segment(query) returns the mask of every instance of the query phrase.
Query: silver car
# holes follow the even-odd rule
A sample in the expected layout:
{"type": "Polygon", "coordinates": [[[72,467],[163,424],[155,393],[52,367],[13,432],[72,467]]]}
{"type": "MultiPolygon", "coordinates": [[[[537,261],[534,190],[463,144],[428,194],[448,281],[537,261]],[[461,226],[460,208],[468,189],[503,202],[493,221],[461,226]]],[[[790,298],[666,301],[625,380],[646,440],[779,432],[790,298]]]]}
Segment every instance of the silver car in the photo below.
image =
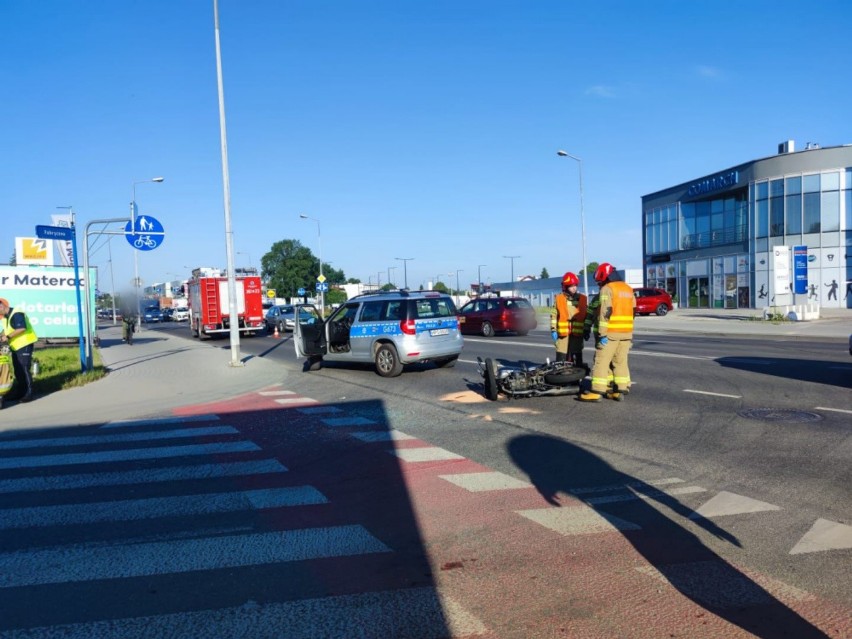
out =
{"type": "Polygon", "coordinates": [[[295,323],[294,316],[294,309],[293,305],[278,305],[270,307],[265,316],[265,322],[268,330],[273,331],[277,328],[280,333],[287,331],[293,331],[295,323]]]}
{"type": "Polygon", "coordinates": [[[411,292],[403,290],[364,294],[352,298],[340,306],[325,321],[313,305],[296,305],[294,343],[297,356],[307,358],[309,371],[319,369],[323,360],[345,362],[373,363],[379,376],[392,377],[400,375],[405,364],[421,362],[433,362],[439,367],[453,367],[463,348],[463,338],[459,329],[457,311],[451,297],[439,292],[411,292]]]}

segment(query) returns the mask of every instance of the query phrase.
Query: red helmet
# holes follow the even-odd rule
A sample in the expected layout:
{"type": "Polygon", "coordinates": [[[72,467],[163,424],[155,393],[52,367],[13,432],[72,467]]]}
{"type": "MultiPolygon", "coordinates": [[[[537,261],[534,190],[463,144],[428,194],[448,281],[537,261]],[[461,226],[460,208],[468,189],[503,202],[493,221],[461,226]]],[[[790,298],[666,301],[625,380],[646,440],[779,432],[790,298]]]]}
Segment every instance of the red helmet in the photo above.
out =
{"type": "Polygon", "coordinates": [[[579,280],[576,274],[571,272],[567,272],[563,275],[562,282],[563,287],[575,286],[579,286],[579,280]]]}
{"type": "Polygon", "coordinates": [[[615,268],[609,263],[604,262],[600,264],[596,270],[594,275],[594,279],[597,283],[602,284],[615,272],[615,268]]]}

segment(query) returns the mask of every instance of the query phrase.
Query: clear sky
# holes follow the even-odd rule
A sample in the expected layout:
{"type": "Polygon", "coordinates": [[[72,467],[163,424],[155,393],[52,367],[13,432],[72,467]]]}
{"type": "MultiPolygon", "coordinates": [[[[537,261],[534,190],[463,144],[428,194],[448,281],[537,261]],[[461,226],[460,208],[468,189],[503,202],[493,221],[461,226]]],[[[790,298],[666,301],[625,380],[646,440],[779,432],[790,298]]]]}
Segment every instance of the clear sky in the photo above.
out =
{"type": "MultiPolygon", "coordinates": [[[[509,281],[513,254],[515,275],[578,270],[581,264],[579,163],[555,154],[561,148],[582,159],[587,260],[608,261],[620,268],[641,268],[641,196],[744,162],[774,154],[785,139],[831,146],[852,143],[852,84],[850,80],[852,5],[848,0],[673,1],[465,0],[219,0],[236,265],[257,265],[275,240],[297,239],[318,255],[317,223],[299,218],[300,212],[320,220],[322,258],[352,278],[387,281],[403,284],[403,257],[408,259],[408,285],[415,288],[437,277],[453,285],[459,268],[461,282],[509,281]]],[[[92,219],[127,216],[134,182],[163,175],[164,183],[137,185],[139,211],[159,218],[167,232],[163,246],[138,258],[144,284],[186,276],[192,266],[226,266],[223,183],[221,165],[212,0],[0,0],[0,151],[0,263],[12,256],[15,236],[29,236],[61,206],[73,205],[80,230],[92,219]]],[[[111,241],[116,290],[129,287],[133,274],[132,249],[120,235],[111,241]]],[[[90,261],[101,268],[100,289],[106,290],[107,249],[97,246],[90,261]]]]}

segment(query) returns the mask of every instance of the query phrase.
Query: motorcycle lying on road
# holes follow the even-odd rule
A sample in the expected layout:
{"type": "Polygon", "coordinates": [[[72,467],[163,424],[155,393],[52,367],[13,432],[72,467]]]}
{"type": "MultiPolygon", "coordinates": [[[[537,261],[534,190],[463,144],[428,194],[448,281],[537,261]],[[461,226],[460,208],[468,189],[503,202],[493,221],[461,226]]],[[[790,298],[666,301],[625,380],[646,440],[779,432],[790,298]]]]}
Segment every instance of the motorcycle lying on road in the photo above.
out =
{"type": "Polygon", "coordinates": [[[500,392],[511,398],[531,397],[570,394],[579,392],[579,385],[586,375],[588,370],[584,367],[576,367],[568,362],[550,362],[530,368],[524,364],[520,366],[501,366],[490,358],[477,358],[479,373],[484,379],[485,395],[488,400],[496,401],[500,392]]]}

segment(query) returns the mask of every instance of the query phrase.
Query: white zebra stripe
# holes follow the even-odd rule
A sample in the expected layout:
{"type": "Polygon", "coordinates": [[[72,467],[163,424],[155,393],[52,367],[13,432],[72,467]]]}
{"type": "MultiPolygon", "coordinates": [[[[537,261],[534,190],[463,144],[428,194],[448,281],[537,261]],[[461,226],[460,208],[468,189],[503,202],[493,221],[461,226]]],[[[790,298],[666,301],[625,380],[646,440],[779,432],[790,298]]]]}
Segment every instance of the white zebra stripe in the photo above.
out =
{"type": "Polygon", "coordinates": [[[186,495],[141,499],[17,508],[0,510],[0,529],[11,529],[69,525],[116,521],[135,521],[163,517],[205,515],[245,510],[319,504],[327,503],[326,497],[310,485],[227,493],[186,495]]]}
{"type": "Polygon", "coordinates": [[[66,475],[52,475],[0,480],[0,494],[6,493],[67,490],[71,489],[178,481],[185,480],[213,479],[236,476],[286,472],[287,468],[274,459],[242,462],[228,462],[220,464],[204,464],[189,466],[176,466],[135,471],[112,472],[66,475]]]}
{"type": "Polygon", "coordinates": [[[324,558],[390,552],[389,548],[358,525],[293,530],[268,533],[207,538],[174,540],[166,542],[96,547],[80,544],[58,548],[0,554],[0,588],[99,580],[220,569],[324,558]]]}
{"type": "Polygon", "coordinates": [[[0,450],[9,450],[50,447],[74,446],[107,443],[145,441],[182,438],[239,434],[238,430],[230,426],[211,426],[177,429],[162,431],[152,431],[86,436],[0,441],[0,450]]]}
{"type": "Polygon", "coordinates": [[[105,424],[100,428],[117,428],[141,426],[196,422],[203,421],[218,421],[219,417],[215,414],[204,414],[200,415],[192,415],[180,417],[170,417],[130,420],[124,420],[112,421],[105,424]]]}
{"type": "Polygon", "coordinates": [[[84,464],[180,457],[185,456],[212,455],[224,453],[231,453],[262,450],[251,441],[238,441],[209,444],[202,444],[166,447],[159,447],[110,451],[96,451],[85,453],[61,454],[41,456],[15,457],[0,458],[0,470],[12,469],[84,464]]]}
{"type": "Polygon", "coordinates": [[[394,637],[409,637],[413,639],[437,639],[481,636],[487,632],[487,627],[451,598],[441,597],[433,587],[421,587],[392,591],[374,592],[286,602],[259,603],[249,602],[242,606],[126,619],[119,619],[8,631],[2,635],[9,639],[122,639],[129,637],[141,639],[161,639],[165,637],[247,637],[258,639],[336,639],[342,638],[383,639],[394,637]]]}

